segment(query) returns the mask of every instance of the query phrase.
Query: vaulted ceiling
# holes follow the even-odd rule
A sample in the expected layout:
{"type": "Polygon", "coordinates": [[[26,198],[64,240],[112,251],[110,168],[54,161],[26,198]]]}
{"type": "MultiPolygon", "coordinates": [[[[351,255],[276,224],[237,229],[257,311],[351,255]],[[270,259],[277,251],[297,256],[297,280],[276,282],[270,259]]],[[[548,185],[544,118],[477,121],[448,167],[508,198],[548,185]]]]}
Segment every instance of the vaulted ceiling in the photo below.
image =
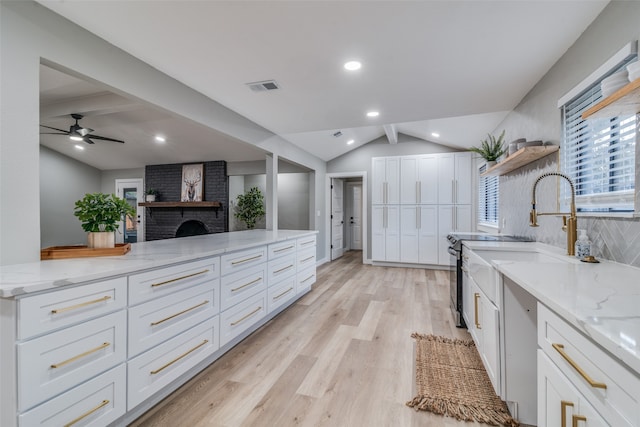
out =
{"type": "MultiPolygon", "coordinates": [[[[475,145],[497,126],[581,34],[609,2],[599,0],[345,1],[80,1],[44,0],[40,3],[185,84],[326,161],[380,137],[393,138],[399,132],[459,149],[475,145]],[[279,90],[253,92],[246,83],[276,80],[279,90]],[[348,60],[361,61],[362,69],[349,72],[342,67],[348,60]],[[378,117],[366,117],[367,111],[379,111],[378,117]]],[[[125,150],[116,155],[109,149],[95,157],[94,166],[104,169],[135,167],[160,161],[164,155],[146,145],[149,137],[161,131],[191,140],[193,153],[198,153],[202,140],[219,139],[221,148],[240,147],[227,153],[230,161],[264,158],[261,151],[212,130],[108,92],[90,83],[68,80],[52,70],[43,71],[42,123],[64,129],[73,123],[69,112],[85,113],[84,124],[102,135],[128,139],[125,150]],[[65,91],[65,87],[83,92],[74,94],[65,91]]],[[[185,147],[170,153],[175,162],[189,161],[185,147]]],[[[43,144],[56,148],[56,140],[43,136],[43,144]]]]}

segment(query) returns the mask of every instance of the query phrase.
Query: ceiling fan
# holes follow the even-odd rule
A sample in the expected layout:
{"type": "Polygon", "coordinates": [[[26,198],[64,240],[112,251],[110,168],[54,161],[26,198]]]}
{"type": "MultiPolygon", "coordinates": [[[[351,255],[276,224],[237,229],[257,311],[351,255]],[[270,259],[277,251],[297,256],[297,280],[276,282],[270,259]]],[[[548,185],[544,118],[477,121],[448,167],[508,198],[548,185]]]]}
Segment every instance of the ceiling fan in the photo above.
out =
{"type": "Polygon", "coordinates": [[[84,117],[80,114],[71,114],[71,118],[75,119],[75,124],[71,125],[68,131],[66,130],[40,124],[41,127],[59,131],[59,133],[42,133],[40,134],[63,135],[68,135],[72,139],[78,141],[83,141],[88,144],[94,144],[93,139],[105,141],[110,141],[120,143],[124,143],[124,141],[112,138],[91,134],[93,129],[83,127],[77,122],[84,117]]]}

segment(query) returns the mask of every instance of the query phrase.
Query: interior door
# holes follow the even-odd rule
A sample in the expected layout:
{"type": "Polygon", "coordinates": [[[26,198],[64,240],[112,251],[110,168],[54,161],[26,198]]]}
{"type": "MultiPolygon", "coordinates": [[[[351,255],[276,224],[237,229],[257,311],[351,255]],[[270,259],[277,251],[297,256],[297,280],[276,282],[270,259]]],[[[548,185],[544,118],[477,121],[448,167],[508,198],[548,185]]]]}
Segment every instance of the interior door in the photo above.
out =
{"type": "Polygon", "coordinates": [[[139,206],[139,203],[144,201],[143,179],[116,179],[116,195],[121,198],[125,199],[128,203],[136,209],[136,218],[128,217],[120,223],[116,236],[116,243],[134,243],[144,241],[144,207],[139,206]]]}
{"type": "Polygon", "coordinates": [[[349,222],[349,249],[354,250],[362,250],[362,183],[347,183],[347,190],[349,206],[348,212],[349,222]]]}
{"type": "Polygon", "coordinates": [[[337,259],[343,255],[344,251],[344,185],[344,180],[337,178],[332,178],[331,191],[331,225],[331,260],[337,259]]]}

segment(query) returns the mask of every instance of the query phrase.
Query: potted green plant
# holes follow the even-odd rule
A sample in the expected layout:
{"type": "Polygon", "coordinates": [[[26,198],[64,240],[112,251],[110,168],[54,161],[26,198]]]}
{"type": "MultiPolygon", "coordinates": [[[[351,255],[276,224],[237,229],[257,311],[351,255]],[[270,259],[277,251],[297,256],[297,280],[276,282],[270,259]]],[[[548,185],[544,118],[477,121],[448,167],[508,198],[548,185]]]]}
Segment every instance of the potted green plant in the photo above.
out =
{"type": "Polygon", "coordinates": [[[145,198],[146,202],[152,202],[156,201],[159,197],[160,196],[160,192],[156,189],[152,188],[145,190],[145,198]]]}
{"type": "Polygon", "coordinates": [[[504,129],[498,138],[488,133],[488,138],[482,141],[480,147],[471,147],[469,150],[478,154],[486,160],[489,166],[490,166],[496,163],[497,159],[505,153],[504,142],[504,138],[505,132],[504,129]]]}
{"type": "Polygon", "coordinates": [[[114,232],[119,228],[119,222],[123,220],[126,215],[134,217],[136,213],[135,209],[123,199],[119,198],[113,194],[95,193],[88,193],[81,199],[75,202],[75,207],[74,214],[82,223],[82,229],[88,233],[88,248],[111,248],[115,247],[115,237],[114,232]]]}
{"type": "Polygon", "coordinates": [[[237,202],[235,212],[235,217],[245,222],[248,229],[253,229],[258,219],[265,215],[264,203],[264,199],[262,194],[258,187],[253,187],[244,194],[237,195],[237,202]]]}

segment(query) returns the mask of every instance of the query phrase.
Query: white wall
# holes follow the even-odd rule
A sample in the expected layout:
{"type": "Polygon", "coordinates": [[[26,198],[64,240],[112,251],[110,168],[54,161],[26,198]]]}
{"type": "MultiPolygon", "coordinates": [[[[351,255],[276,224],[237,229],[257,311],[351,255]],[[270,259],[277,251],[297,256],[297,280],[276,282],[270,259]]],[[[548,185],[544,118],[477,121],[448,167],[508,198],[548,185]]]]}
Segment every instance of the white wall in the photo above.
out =
{"type": "MultiPolygon", "coordinates": [[[[0,2],[0,95],[3,104],[0,113],[0,233],[0,265],[39,260],[40,242],[39,132],[39,66],[41,61],[88,80],[98,81],[108,86],[116,93],[123,93],[220,131],[315,171],[313,210],[323,205],[325,162],[293,145],[256,124],[175,80],[34,2],[22,1],[18,2],[0,2]],[[30,228],[18,229],[14,225],[21,222],[33,224],[30,228]],[[15,176],[23,176],[19,186],[14,185],[15,176]],[[21,200],[19,208],[14,206],[17,199],[21,200]]],[[[324,258],[324,217],[319,217],[310,227],[319,230],[318,259],[324,258]]]]}

